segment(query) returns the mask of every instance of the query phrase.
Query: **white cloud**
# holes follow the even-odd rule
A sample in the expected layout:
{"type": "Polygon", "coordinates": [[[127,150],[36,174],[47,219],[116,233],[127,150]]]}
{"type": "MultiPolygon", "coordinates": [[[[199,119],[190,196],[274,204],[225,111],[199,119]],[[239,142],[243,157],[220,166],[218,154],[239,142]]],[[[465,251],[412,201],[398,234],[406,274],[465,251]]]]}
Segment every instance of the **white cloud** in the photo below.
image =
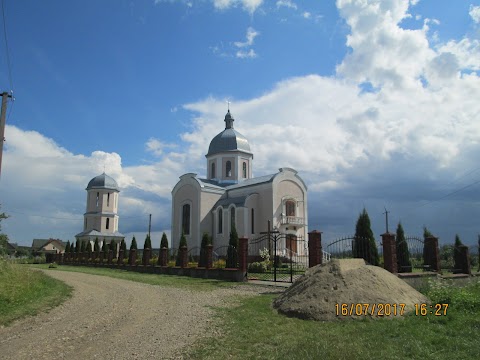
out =
{"type": "Polygon", "coordinates": [[[470,5],[469,12],[469,14],[474,21],[476,23],[480,23],[480,6],[478,6],[470,5]]]}
{"type": "Polygon", "coordinates": [[[262,5],[263,1],[264,0],[213,0],[213,4],[215,8],[220,10],[224,10],[241,5],[243,9],[247,11],[251,14],[252,14],[262,5]]]}
{"type": "Polygon", "coordinates": [[[278,0],[276,3],[277,8],[281,7],[285,7],[297,10],[297,6],[293,1],[289,0],[278,0]]]}
{"type": "Polygon", "coordinates": [[[243,58],[241,59],[248,58],[256,58],[257,56],[257,55],[253,49],[249,49],[251,50],[245,51],[241,50],[237,51],[236,56],[238,58],[243,58]]]}
{"type": "Polygon", "coordinates": [[[252,27],[248,27],[247,30],[246,37],[246,41],[244,42],[234,42],[234,44],[235,46],[240,48],[252,46],[256,37],[259,35],[259,32],[258,32],[254,29],[252,27]]]}
{"type": "Polygon", "coordinates": [[[171,144],[165,143],[155,138],[151,138],[147,141],[146,146],[146,150],[151,153],[158,157],[164,154],[164,150],[170,148],[174,148],[178,146],[175,144],[171,144]]]}
{"type": "Polygon", "coordinates": [[[307,11],[303,12],[302,16],[306,19],[309,19],[311,17],[311,13],[307,11]]]}

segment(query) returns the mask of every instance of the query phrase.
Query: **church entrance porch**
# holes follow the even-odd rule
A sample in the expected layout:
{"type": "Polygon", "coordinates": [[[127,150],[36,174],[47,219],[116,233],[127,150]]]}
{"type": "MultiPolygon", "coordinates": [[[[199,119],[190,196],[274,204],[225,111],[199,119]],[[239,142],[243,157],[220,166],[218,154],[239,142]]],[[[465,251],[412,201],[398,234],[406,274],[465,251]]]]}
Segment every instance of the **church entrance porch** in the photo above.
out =
{"type": "Polygon", "coordinates": [[[306,245],[305,239],[289,234],[281,233],[278,231],[268,231],[257,238],[249,240],[247,263],[248,261],[247,274],[248,280],[259,280],[279,282],[292,282],[297,278],[305,273],[308,268],[308,255],[298,253],[300,249],[305,249],[306,245]]]}

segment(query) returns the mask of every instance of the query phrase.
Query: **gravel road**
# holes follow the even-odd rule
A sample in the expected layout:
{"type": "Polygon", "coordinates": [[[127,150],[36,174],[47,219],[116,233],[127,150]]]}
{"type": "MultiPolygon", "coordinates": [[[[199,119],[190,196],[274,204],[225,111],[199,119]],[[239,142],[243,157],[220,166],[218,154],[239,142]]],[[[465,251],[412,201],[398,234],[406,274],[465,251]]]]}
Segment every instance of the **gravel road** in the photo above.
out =
{"type": "Polygon", "coordinates": [[[47,271],[48,275],[63,281],[75,288],[72,298],[49,312],[15,322],[11,326],[0,329],[0,359],[180,359],[183,350],[202,336],[215,335],[215,328],[212,324],[213,306],[233,306],[238,296],[253,296],[257,294],[276,290],[261,286],[249,285],[235,286],[202,292],[176,288],[156,286],[100,276],[79,273],[58,271],[47,271]]]}

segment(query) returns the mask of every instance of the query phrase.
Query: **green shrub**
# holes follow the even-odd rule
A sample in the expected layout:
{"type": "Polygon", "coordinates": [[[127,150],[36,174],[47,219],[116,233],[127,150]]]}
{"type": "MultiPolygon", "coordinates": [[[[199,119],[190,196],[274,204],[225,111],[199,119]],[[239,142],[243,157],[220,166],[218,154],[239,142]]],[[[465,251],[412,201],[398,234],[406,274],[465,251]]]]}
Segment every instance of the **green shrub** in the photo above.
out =
{"type": "Polygon", "coordinates": [[[188,262],[187,267],[192,268],[196,268],[198,267],[198,263],[196,262],[188,262]]]}
{"type": "Polygon", "coordinates": [[[267,264],[267,263],[263,261],[261,262],[254,262],[249,264],[248,267],[248,272],[255,273],[264,273],[268,271],[267,264]]]}
{"type": "Polygon", "coordinates": [[[51,262],[53,263],[49,264],[49,268],[57,268],[58,266],[56,262],[51,262]]]}
{"type": "Polygon", "coordinates": [[[174,260],[170,260],[169,262],[168,260],[167,266],[170,267],[175,267],[176,265],[176,261],[174,260]]]}
{"type": "Polygon", "coordinates": [[[160,248],[168,248],[168,240],[166,235],[165,232],[163,232],[160,245],[160,248]]]}
{"type": "Polygon", "coordinates": [[[157,264],[158,260],[158,258],[157,257],[153,257],[149,260],[149,264],[153,266],[157,264]]]}
{"type": "Polygon", "coordinates": [[[218,259],[220,260],[214,262],[213,264],[213,268],[225,268],[226,266],[226,261],[222,259],[218,259]]]}

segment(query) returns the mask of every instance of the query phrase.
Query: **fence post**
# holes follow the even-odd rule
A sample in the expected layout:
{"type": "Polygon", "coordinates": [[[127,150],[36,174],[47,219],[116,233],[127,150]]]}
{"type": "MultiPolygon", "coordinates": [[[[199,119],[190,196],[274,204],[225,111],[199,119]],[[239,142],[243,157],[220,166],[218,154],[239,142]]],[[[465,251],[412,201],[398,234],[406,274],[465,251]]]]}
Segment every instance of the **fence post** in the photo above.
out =
{"type": "Polygon", "coordinates": [[[469,250],[468,246],[462,245],[459,246],[454,249],[455,261],[455,269],[459,270],[461,272],[459,273],[467,274],[471,274],[471,267],[469,255],[469,250]]]}
{"type": "Polygon", "coordinates": [[[424,244],[425,248],[424,255],[424,264],[429,266],[432,271],[440,272],[441,269],[440,266],[439,250],[438,243],[438,237],[430,236],[425,238],[424,244]]]}
{"type": "Polygon", "coordinates": [[[240,238],[239,241],[238,257],[239,261],[239,270],[243,272],[247,272],[247,266],[248,246],[248,238],[240,238]]]}
{"type": "Polygon", "coordinates": [[[206,269],[211,269],[213,266],[213,246],[212,244],[208,244],[206,247],[206,265],[205,263],[206,269]]]}
{"type": "Polygon", "coordinates": [[[123,266],[124,254],[125,256],[124,252],[124,251],[125,250],[121,249],[120,248],[117,262],[117,264],[121,266],[122,264],[123,266]]]}
{"type": "Polygon", "coordinates": [[[184,268],[188,266],[188,257],[187,246],[181,246],[179,250],[179,266],[182,268],[184,268]]]}
{"type": "Polygon", "coordinates": [[[129,265],[132,266],[136,265],[136,249],[131,249],[129,252],[129,265]]]}
{"type": "Polygon", "coordinates": [[[143,266],[148,266],[151,258],[151,254],[152,250],[149,248],[144,248],[143,252],[143,256],[142,260],[143,266]]]}
{"type": "Polygon", "coordinates": [[[158,265],[163,267],[167,266],[168,262],[168,248],[166,247],[162,247],[160,250],[160,252],[158,260],[158,265]]]}
{"type": "Polygon", "coordinates": [[[395,242],[396,235],[391,233],[387,233],[381,234],[382,239],[383,251],[384,265],[384,269],[394,274],[398,273],[397,257],[396,250],[396,240],[395,242]]]}
{"type": "Polygon", "coordinates": [[[322,264],[323,257],[321,239],[321,234],[323,233],[316,230],[312,230],[314,231],[308,233],[308,238],[309,260],[309,267],[314,267],[314,266],[322,264]]]}

